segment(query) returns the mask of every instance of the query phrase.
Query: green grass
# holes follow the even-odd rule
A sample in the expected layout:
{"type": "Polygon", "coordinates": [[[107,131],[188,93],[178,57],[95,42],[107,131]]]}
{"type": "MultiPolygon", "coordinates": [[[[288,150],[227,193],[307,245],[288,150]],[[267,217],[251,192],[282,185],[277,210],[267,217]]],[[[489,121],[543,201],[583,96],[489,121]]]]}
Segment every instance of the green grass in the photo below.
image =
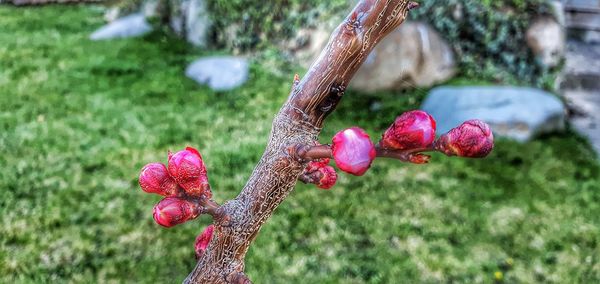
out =
{"type": "MultiPolygon", "coordinates": [[[[244,87],[230,92],[213,93],[182,76],[186,64],[202,53],[160,32],[138,39],[91,43],[86,37],[102,23],[100,10],[92,6],[48,6],[40,8],[14,8],[0,5],[0,283],[61,282],[122,282],[169,283],[181,281],[194,266],[193,242],[196,235],[211,221],[207,217],[167,230],[152,223],[151,211],[159,197],[142,193],[137,184],[137,174],[144,164],[155,161],[166,162],[166,152],[190,145],[197,147],[205,157],[216,199],[221,202],[237,195],[263,151],[274,114],[286,98],[293,75],[281,78],[259,62],[253,63],[250,80],[244,87]]],[[[402,164],[392,160],[378,160],[364,177],[340,175],[339,184],[328,192],[300,184],[266,224],[248,254],[246,271],[256,283],[303,283],[494,282],[494,274],[501,271],[504,282],[597,283],[600,279],[600,167],[587,143],[571,132],[545,136],[526,144],[499,140],[492,155],[484,160],[451,159],[435,154],[432,164],[424,166],[402,164]]],[[[376,137],[399,112],[419,107],[424,90],[405,93],[388,93],[370,96],[349,92],[325,128],[321,141],[327,141],[338,129],[358,124],[376,137]],[[376,104],[379,111],[369,111],[376,104]]]]}

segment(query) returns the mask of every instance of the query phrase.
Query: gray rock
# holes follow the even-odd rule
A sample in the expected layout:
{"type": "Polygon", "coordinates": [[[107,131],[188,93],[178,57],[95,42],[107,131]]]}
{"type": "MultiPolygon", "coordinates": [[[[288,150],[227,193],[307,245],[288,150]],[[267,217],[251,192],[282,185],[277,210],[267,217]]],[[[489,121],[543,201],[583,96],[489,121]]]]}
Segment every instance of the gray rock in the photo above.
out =
{"type": "Polygon", "coordinates": [[[139,13],[135,13],[116,20],[100,28],[90,35],[90,39],[95,40],[103,40],[121,38],[135,37],[143,35],[148,33],[152,30],[152,26],[148,23],[143,15],[139,13]]]}
{"type": "Polygon", "coordinates": [[[239,57],[217,56],[198,59],[188,66],[186,70],[186,76],[194,80],[200,84],[207,84],[212,90],[219,91],[224,91],[233,89],[240,86],[246,82],[248,78],[249,69],[249,65],[246,59],[239,57]]]}
{"type": "Polygon", "coordinates": [[[511,138],[523,142],[528,140],[538,134],[562,130],[565,126],[565,107],[559,99],[551,94],[538,89],[515,87],[498,87],[439,87],[432,90],[423,103],[422,109],[430,113],[437,120],[437,133],[441,134],[469,119],[480,119],[491,125],[495,135],[511,138]]]}

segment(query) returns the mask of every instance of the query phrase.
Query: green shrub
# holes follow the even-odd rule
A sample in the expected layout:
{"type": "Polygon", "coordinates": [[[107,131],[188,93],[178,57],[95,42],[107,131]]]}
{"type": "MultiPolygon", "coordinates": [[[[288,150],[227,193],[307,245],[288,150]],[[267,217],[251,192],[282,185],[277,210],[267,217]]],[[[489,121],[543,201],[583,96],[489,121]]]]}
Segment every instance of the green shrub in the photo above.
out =
{"type": "Polygon", "coordinates": [[[448,40],[457,54],[458,60],[466,77],[483,77],[505,82],[514,78],[543,87],[548,82],[547,78],[552,70],[546,70],[535,58],[525,43],[526,31],[534,17],[544,14],[550,14],[550,9],[547,0],[483,0],[479,1],[469,0],[421,0],[421,7],[411,12],[412,19],[426,20],[448,40]]]}
{"type": "Polygon", "coordinates": [[[264,47],[266,42],[273,42],[293,36],[297,29],[310,23],[323,14],[321,11],[335,12],[347,6],[346,0],[339,0],[326,1],[320,0],[291,0],[273,1],[267,5],[264,1],[254,0],[216,0],[207,2],[214,25],[214,40],[217,46],[242,50],[247,50],[259,47],[264,47]]]}
{"type": "MultiPolygon", "coordinates": [[[[554,70],[549,70],[537,61],[525,43],[526,31],[532,20],[537,16],[551,13],[547,0],[420,0],[421,7],[410,12],[412,20],[423,20],[428,22],[448,40],[456,53],[463,75],[508,83],[525,83],[547,88],[552,88],[554,70]]],[[[208,3],[214,23],[214,33],[213,40],[217,47],[245,51],[264,48],[270,44],[292,36],[300,27],[324,21],[330,14],[347,12],[350,1],[338,0],[331,1],[313,0],[303,1],[299,0],[277,1],[270,5],[265,5],[262,1],[216,0],[208,3]],[[327,11],[327,15],[323,15],[321,11],[327,11]]]]}

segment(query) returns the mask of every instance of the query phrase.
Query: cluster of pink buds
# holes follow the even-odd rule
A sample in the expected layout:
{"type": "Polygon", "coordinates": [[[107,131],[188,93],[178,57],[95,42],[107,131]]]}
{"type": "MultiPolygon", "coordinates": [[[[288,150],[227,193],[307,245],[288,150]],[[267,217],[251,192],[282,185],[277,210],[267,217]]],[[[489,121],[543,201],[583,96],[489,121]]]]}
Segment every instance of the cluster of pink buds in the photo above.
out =
{"type": "MultiPolygon", "coordinates": [[[[422,110],[412,110],[404,113],[396,118],[394,122],[383,134],[381,139],[377,145],[373,144],[369,136],[363,129],[356,127],[349,128],[339,132],[333,137],[331,146],[321,145],[314,147],[315,151],[308,155],[312,157],[323,157],[323,147],[330,147],[330,154],[338,168],[344,172],[358,176],[363,175],[370,167],[375,157],[384,157],[395,158],[407,162],[418,164],[428,163],[430,156],[422,153],[430,151],[437,151],[452,156],[479,158],[487,156],[493,148],[493,135],[489,126],[480,120],[470,120],[451,130],[436,140],[436,122],[432,116],[422,110]]],[[[312,161],[304,172],[318,168],[319,161],[312,161]]]]}
{"type": "Polygon", "coordinates": [[[197,150],[191,147],[187,147],[186,149],[169,156],[168,167],[169,173],[180,186],[184,189],[186,193],[192,196],[206,196],[208,199],[212,197],[208,181],[207,172],[204,163],[200,154],[197,150]]]}
{"type": "Polygon", "coordinates": [[[139,183],[142,190],[149,193],[153,193],[165,196],[165,198],[155,205],[153,217],[156,222],[165,227],[170,227],[196,218],[203,210],[197,201],[199,199],[210,199],[212,195],[208,181],[206,169],[200,153],[195,148],[187,147],[186,149],[173,154],[169,153],[168,167],[161,163],[150,163],[143,167],[139,177],[139,183]]]}
{"type": "Polygon", "coordinates": [[[303,175],[303,181],[313,183],[318,187],[322,189],[329,189],[334,186],[337,180],[337,174],[334,168],[329,166],[330,158],[322,158],[310,162],[305,169],[303,175]]]}
{"type": "Polygon", "coordinates": [[[470,120],[442,135],[439,139],[435,140],[436,122],[430,115],[420,110],[408,111],[396,118],[395,122],[385,131],[378,146],[383,150],[397,150],[404,151],[404,157],[407,161],[419,164],[428,162],[430,157],[419,152],[438,151],[450,156],[457,156],[464,157],[479,158],[487,156],[493,148],[493,135],[489,126],[485,123],[479,120],[470,120]]]}

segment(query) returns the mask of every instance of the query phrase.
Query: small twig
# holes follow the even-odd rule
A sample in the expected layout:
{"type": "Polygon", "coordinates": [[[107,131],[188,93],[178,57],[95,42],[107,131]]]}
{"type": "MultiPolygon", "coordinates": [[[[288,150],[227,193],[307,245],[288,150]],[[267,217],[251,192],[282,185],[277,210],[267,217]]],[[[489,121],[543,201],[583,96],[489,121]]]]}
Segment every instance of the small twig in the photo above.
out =
{"type": "Polygon", "coordinates": [[[404,150],[400,150],[381,148],[379,144],[375,147],[376,151],[376,157],[396,159],[405,162],[415,163],[415,159],[419,159],[422,161],[419,163],[427,162],[430,157],[421,153],[426,152],[438,151],[432,147],[420,148],[404,150]]]}
{"type": "MultiPolygon", "coordinates": [[[[419,159],[423,162],[426,162],[428,156],[421,153],[426,152],[440,151],[434,147],[434,145],[424,148],[420,148],[405,150],[399,150],[382,148],[379,144],[375,146],[376,152],[376,157],[381,158],[389,158],[396,159],[401,161],[414,163],[415,159],[419,159]]],[[[299,160],[310,161],[325,158],[333,158],[332,150],[330,145],[319,145],[315,146],[299,145],[294,148],[297,149],[294,153],[299,160]]]]}
{"type": "Polygon", "coordinates": [[[322,145],[311,146],[307,145],[297,145],[294,147],[292,147],[293,151],[291,151],[291,155],[298,160],[307,161],[311,161],[324,158],[333,158],[331,147],[332,146],[324,144],[322,145]]]}
{"type": "Polygon", "coordinates": [[[202,207],[205,213],[213,217],[216,223],[221,223],[222,226],[228,226],[231,218],[228,216],[223,207],[211,199],[203,197],[196,200],[202,207]]]}

